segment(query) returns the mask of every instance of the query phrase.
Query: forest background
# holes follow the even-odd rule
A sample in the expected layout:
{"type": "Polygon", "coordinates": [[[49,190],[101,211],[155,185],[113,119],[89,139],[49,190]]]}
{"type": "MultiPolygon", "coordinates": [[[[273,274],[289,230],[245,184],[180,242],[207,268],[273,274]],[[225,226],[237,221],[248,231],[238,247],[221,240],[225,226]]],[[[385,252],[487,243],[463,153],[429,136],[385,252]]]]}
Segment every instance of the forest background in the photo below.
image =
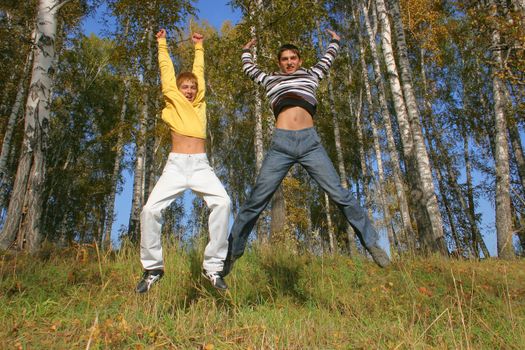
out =
{"type": "Polygon", "coordinates": [[[525,342],[524,262],[525,160],[522,147],[525,101],[525,2],[521,0],[308,0],[302,1],[234,0],[226,3],[234,21],[206,22],[212,16],[201,7],[219,1],[157,0],[1,0],[0,5],[0,294],[0,347],[13,349],[130,348],[208,349],[295,349],[404,348],[522,349],[525,342]],[[166,276],[145,296],[133,292],[141,272],[138,250],[139,213],[164,165],[170,146],[169,130],[158,118],[164,103],[160,92],[154,35],[158,28],[168,29],[171,55],[177,71],[189,69],[193,61],[192,30],[205,34],[208,123],[207,154],[233,201],[233,219],[253,184],[272,133],[274,120],[263,92],[241,73],[240,48],[252,37],[257,37],[256,61],[266,72],[275,70],[275,50],[288,41],[301,47],[306,67],[315,63],[327,45],[326,27],[342,35],[342,48],[329,77],[320,84],[316,127],[341,179],[372,216],[394,263],[384,270],[370,262],[354,233],[333,204],[299,166],[292,169],[258,223],[250,248],[227,279],[230,290],[220,294],[199,277],[207,236],[207,208],[197,196],[180,196],[164,213],[163,229],[166,276]],[[96,23],[96,34],[90,34],[88,23],[96,23]]]}
{"type": "MultiPolygon", "coordinates": [[[[171,51],[177,71],[190,68],[193,48],[187,39],[191,30],[205,33],[208,116],[208,155],[231,196],[235,214],[254,181],[273,128],[273,119],[264,94],[241,74],[238,48],[253,35],[259,39],[255,60],[267,71],[275,70],[274,52],[281,43],[293,42],[302,48],[306,67],[314,63],[328,42],[324,28],[332,28],[341,34],[343,46],[329,78],[320,85],[317,127],[346,187],[354,193],[384,234],[392,256],[433,252],[466,257],[511,257],[524,251],[522,216],[525,202],[525,157],[522,152],[523,96],[523,1],[509,1],[306,1],[295,4],[278,1],[232,1],[228,3],[236,18],[216,28],[207,21],[196,22],[197,7],[191,1],[69,1],[52,0],[23,2],[4,1],[1,9],[2,49],[2,88],[1,214],[0,247],[36,251],[44,240],[62,245],[97,242],[99,246],[108,248],[124,239],[137,242],[140,211],[163,167],[169,147],[168,131],[158,117],[162,107],[154,34],[161,26],[169,30],[171,51]],[[129,219],[112,235],[115,218],[115,198],[125,188],[132,188],[129,219]],[[83,22],[102,12],[99,35],[84,35],[83,22]],[[490,224],[494,212],[495,234],[490,224]]],[[[353,256],[363,253],[351,227],[301,168],[295,167],[285,179],[257,227],[257,242],[282,242],[317,254],[341,252],[353,256]]],[[[206,233],[206,207],[198,197],[179,197],[165,213],[164,233],[182,242],[206,233]]]]}

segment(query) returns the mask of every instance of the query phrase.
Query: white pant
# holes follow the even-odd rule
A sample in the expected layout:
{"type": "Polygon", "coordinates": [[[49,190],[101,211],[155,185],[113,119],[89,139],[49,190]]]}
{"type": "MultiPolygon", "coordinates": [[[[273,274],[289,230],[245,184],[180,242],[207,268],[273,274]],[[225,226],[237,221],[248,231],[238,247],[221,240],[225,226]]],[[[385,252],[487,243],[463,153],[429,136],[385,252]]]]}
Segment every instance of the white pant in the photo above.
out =
{"type": "Polygon", "coordinates": [[[161,241],[162,210],[169,206],[177,196],[186,189],[190,189],[203,198],[211,212],[208,221],[210,238],[204,252],[203,268],[209,271],[222,271],[223,261],[227,256],[228,243],[227,239],[228,235],[231,201],[223,186],[208,162],[206,154],[188,154],[170,153],[162,174],[151,193],[141,213],[141,245],[140,254],[142,264],[145,270],[164,269],[161,241]]]}

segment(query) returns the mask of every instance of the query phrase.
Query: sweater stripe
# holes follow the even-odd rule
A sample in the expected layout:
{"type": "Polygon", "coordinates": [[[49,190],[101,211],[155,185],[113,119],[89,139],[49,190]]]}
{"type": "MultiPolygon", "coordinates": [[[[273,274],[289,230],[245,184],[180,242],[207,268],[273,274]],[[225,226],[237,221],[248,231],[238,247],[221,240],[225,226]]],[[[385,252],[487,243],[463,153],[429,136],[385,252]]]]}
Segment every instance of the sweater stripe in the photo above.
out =
{"type": "Polygon", "coordinates": [[[293,93],[312,105],[314,111],[317,104],[316,93],[319,83],[327,74],[340,48],[338,40],[332,40],[322,58],[313,66],[309,69],[300,68],[295,72],[291,74],[286,74],[279,72],[268,74],[262,71],[253,61],[253,56],[249,50],[244,50],[241,57],[243,65],[243,72],[256,83],[264,87],[272,108],[276,106],[282,98],[285,98],[287,94],[293,93]]]}

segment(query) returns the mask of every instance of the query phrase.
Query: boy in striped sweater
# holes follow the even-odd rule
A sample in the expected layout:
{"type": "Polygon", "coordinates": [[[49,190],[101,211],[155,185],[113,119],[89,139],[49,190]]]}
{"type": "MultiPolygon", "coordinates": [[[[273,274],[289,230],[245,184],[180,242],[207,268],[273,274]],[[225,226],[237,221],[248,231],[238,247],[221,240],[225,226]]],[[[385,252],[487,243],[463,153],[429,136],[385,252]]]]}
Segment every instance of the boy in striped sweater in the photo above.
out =
{"type": "Polygon", "coordinates": [[[242,60],[244,73],[255,82],[263,86],[269,99],[276,121],[271,143],[262,165],[256,182],[248,199],[238,213],[230,233],[228,253],[221,276],[226,276],[230,271],[236,259],[243,255],[249,235],[261,213],[267,205],[291,166],[297,163],[301,164],[306,170],[337,205],[356,232],[361,242],[379,266],[386,267],[390,262],[388,255],[378,244],[378,235],[366,213],[348,191],[341,186],[340,178],[326,152],[314,127],[314,119],[317,105],[316,92],[319,82],[328,72],[339,50],[339,37],[335,32],[328,30],[331,37],[330,43],[323,57],[312,67],[308,69],[302,68],[302,62],[298,48],[291,44],[284,45],[280,48],[277,55],[280,72],[269,74],[262,71],[254,64],[250,49],[257,43],[254,38],[243,47],[242,60]]]}

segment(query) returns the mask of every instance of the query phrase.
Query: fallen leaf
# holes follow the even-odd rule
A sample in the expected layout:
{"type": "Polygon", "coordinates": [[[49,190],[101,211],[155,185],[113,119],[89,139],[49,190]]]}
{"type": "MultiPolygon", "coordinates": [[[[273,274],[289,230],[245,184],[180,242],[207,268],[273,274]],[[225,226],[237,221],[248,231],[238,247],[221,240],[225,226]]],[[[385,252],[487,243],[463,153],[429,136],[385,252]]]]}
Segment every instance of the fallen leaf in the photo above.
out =
{"type": "Polygon", "coordinates": [[[434,294],[432,292],[425,287],[419,287],[418,290],[420,293],[425,295],[429,297],[430,297],[434,294]]]}

